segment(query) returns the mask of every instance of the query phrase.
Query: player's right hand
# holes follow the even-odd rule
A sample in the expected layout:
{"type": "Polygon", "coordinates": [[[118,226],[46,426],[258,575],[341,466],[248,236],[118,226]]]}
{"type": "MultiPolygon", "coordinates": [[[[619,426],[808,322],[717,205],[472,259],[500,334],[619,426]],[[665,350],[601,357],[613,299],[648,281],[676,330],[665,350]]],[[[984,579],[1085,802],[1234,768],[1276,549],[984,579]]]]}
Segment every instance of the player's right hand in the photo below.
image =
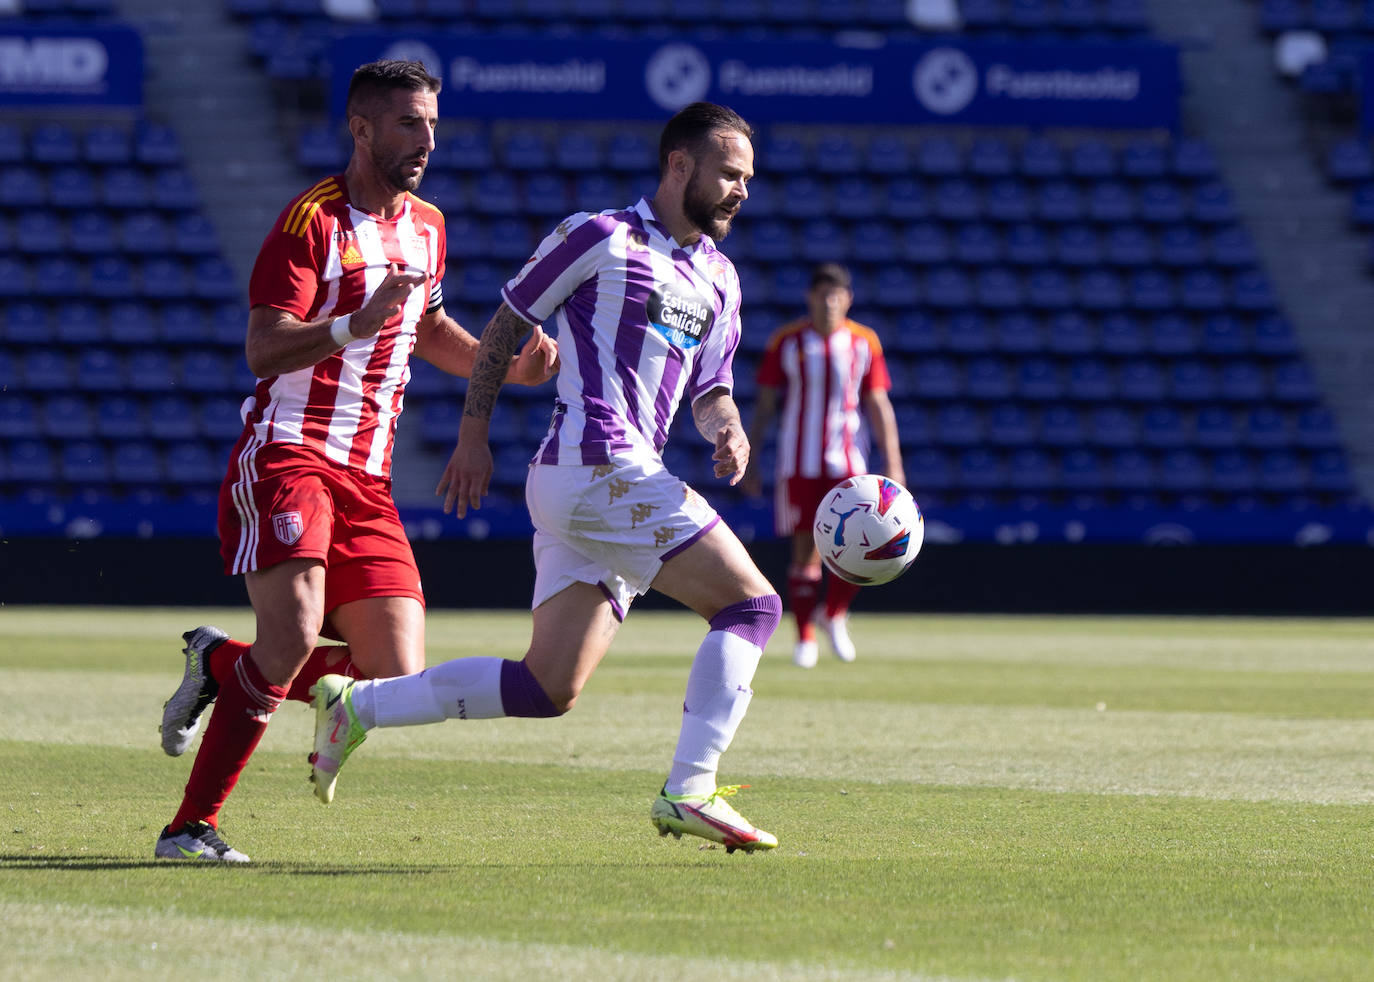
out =
{"type": "Polygon", "coordinates": [[[461,436],[453,452],[436,488],[436,493],[444,496],[442,511],[447,514],[451,509],[458,518],[464,518],[469,505],[475,509],[480,509],[482,497],[487,494],[490,480],[494,470],[494,463],[490,448],[485,439],[465,439],[461,436]]]}
{"type": "Polygon", "coordinates": [[[403,271],[394,261],[383,280],[361,308],[353,314],[349,324],[351,332],[355,337],[364,338],[375,336],[386,324],[401,316],[402,309],[412,290],[426,282],[427,275],[422,271],[408,269],[403,271]]]}

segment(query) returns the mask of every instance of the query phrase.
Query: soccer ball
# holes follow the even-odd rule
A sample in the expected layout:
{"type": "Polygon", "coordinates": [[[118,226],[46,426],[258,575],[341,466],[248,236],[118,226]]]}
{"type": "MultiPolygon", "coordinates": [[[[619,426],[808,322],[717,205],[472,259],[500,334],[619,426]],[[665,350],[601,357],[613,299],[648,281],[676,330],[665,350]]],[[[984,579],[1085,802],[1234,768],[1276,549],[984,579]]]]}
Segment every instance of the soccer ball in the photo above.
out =
{"type": "Polygon", "coordinates": [[[877,585],[892,581],[906,571],[918,555],[924,539],[924,520],[912,495],[898,483],[882,475],[866,474],[844,480],[829,491],[818,506],[813,526],[813,536],[823,562],[832,573],[844,580],[857,585],[877,585]]]}

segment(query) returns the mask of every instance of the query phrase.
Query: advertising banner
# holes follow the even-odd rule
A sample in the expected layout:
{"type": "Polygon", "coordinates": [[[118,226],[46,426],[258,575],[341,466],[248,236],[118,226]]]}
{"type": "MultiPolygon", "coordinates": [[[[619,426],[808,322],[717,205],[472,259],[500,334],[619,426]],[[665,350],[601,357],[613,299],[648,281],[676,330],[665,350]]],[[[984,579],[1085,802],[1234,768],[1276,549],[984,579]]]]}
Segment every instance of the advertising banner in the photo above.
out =
{"type": "Polygon", "coordinates": [[[143,47],[140,35],[132,28],[116,25],[86,26],[56,26],[19,22],[0,24],[0,106],[103,106],[135,108],[142,104],[143,47]]]}
{"type": "Polygon", "coordinates": [[[755,122],[1065,126],[1176,129],[1179,115],[1180,80],[1176,48],[1161,43],[999,44],[944,40],[933,43],[887,43],[869,48],[817,42],[706,42],[578,39],[576,44],[542,38],[415,37],[366,35],[337,40],[333,52],[332,109],[342,117],[349,78],[356,65],[384,56],[420,60],[443,81],[440,116],[488,118],[663,119],[693,100],[723,103],[755,122]]]}

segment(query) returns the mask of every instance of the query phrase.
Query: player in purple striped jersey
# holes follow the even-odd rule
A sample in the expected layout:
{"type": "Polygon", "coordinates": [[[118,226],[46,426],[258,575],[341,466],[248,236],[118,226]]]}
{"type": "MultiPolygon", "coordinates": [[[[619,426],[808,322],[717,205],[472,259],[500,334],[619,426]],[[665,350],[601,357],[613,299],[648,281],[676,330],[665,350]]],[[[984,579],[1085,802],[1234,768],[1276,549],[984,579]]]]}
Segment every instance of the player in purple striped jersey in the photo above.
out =
{"type": "Polygon", "coordinates": [[[316,693],[317,725],[312,777],[322,800],[331,801],[338,768],[370,728],[434,722],[451,717],[556,716],[568,711],[611,643],[634,598],[652,587],[701,615],[709,624],[689,674],[678,743],[666,783],[652,806],[651,819],[662,835],[689,833],[746,851],[776,847],[776,837],[753,826],[725,801],[738,787],[717,787],[718,762],[747,711],[757,661],[780,619],[781,599],[731,531],[702,497],[666,470],[660,455],[679,401],[688,398],[698,431],[713,446],[714,474],[735,485],[745,473],[750,449],[732,391],[732,361],[740,336],[740,288],[732,263],[716,248],[745,200],[753,169],[752,129],[731,109],[695,102],[671,118],[660,137],[660,184],[655,194],[625,209],[573,215],[558,225],[503,291],[503,303],[483,334],[467,393],[458,444],[438,486],[446,511],[479,507],[494,470],[487,431],[499,388],[520,338],[551,317],[557,323],[562,364],[552,424],[530,467],[525,493],[536,530],[532,642],[522,661],[479,656],[451,661],[412,676],[357,684],[337,675],[321,680],[316,693]]]}

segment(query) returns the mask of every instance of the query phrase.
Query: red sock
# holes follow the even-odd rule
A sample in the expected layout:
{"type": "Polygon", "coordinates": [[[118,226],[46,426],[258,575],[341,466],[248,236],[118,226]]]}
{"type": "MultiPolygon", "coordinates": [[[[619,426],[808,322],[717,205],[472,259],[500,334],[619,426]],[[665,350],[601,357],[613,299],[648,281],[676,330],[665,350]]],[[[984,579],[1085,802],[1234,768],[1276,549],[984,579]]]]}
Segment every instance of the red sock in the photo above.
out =
{"type": "Polygon", "coordinates": [[[211,651],[209,658],[209,671],[217,683],[223,684],[233,672],[235,664],[241,656],[247,653],[251,646],[247,643],[227,638],[211,651]]]}
{"type": "Polygon", "coordinates": [[[820,571],[809,567],[794,567],[789,568],[788,577],[788,595],[789,605],[797,625],[799,640],[810,640],[814,638],[813,616],[819,601],[820,571]]]}
{"type": "Polygon", "coordinates": [[[271,716],[286,694],[287,687],[271,685],[262,676],[248,653],[238,660],[228,678],[222,683],[189,778],[182,803],[170,827],[176,830],[189,821],[203,821],[217,826],[217,816],[265,731],[271,716]]]}
{"type": "Polygon", "coordinates": [[[322,676],[329,674],[340,674],[357,680],[365,677],[351,659],[349,649],[346,645],[326,645],[316,647],[291,684],[286,699],[309,703],[313,698],[309,690],[322,676]]]}
{"type": "MultiPolygon", "coordinates": [[[[347,645],[324,645],[315,648],[292,684],[286,698],[290,700],[308,703],[312,700],[309,690],[324,674],[340,674],[356,679],[364,678],[363,674],[350,659],[347,645]]],[[[220,685],[230,676],[238,659],[250,649],[249,644],[228,638],[210,653],[210,673],[220,685]]]]}
{"type": "Polygon", "coordinates": [[[833,575],[829,577],[826,589],[825,606],[826,617],[832,619],[846,614],[854,598],[860,591],[861,587],[838,578],[833,575]]]}

